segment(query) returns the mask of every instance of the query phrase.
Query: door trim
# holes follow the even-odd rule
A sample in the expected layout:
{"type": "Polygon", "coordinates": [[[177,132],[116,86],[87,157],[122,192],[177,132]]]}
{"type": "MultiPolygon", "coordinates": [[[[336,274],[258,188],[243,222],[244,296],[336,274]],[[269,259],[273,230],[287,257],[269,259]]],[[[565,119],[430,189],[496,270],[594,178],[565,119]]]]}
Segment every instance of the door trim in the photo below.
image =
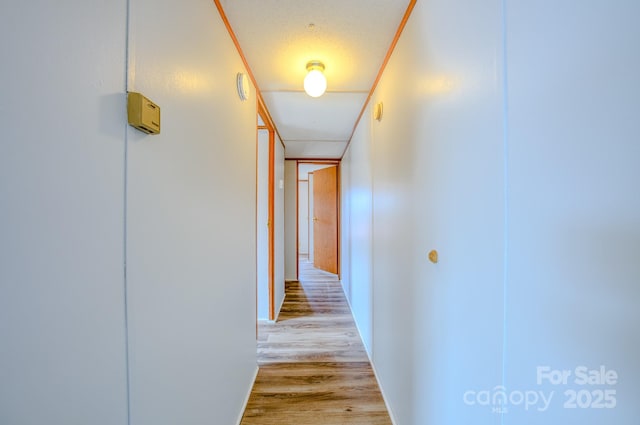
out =
{"type": "Polygon", "coordinates": [[[337,198],[337,224],[338,230],[337,255],[338,280],[341,278],[341,182],[341,159],[291,159],[287,158],[287,160],[296,160],[296,246],[296,280],[299,280],[299,242],[299,226],[300,224],[298,219],[299,215],[299,194],[298,190],[299,174],[299,164],[325,164],[337,166],[337,190],[336,194],[337,198]]]}
{"type": "Polygon", "coordinates": [[[263,104],[259,102],[257,105],[257,112],[265,125],[258,126],[258,130],[268,130],[268,195],[268,214],[268,261],[268,320],[275,321],[275,224],[275,128],[263,104]]]}

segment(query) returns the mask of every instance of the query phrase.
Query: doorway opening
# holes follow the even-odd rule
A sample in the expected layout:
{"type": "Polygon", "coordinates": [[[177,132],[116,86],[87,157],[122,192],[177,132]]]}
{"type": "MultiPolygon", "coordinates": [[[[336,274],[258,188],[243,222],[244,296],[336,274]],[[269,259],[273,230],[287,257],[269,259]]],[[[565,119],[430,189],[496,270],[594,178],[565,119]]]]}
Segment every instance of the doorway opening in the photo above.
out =
{"type": "Polygon", "coordinates": [[[274,194],[274,171],[275,131],[263,109],[258,107],[257,127],[256,192],[256,232],[257,250],[256,254],[257,286],[257,295],[256,306],[258,319],[265,318],[273,321],[275,316],[274,299],[274,255],[274,211],[275,207],[274,194]]]}
{"type": "Polygon", "coordinates": [[[339,238],[340,234],[339,217],[339,160],[307,161],[298,160],[297,165],[297,220],[298,224],[297,235],[297,249],[298,279],[300,274],[300,262],[307,263],[314,268],[340,276],[339,254],[339,238]]]}

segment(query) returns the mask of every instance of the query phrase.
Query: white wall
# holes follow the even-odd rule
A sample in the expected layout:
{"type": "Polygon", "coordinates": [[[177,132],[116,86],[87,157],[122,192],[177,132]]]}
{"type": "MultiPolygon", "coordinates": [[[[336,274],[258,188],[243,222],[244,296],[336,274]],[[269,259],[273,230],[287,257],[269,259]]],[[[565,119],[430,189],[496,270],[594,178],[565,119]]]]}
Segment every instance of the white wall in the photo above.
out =
{"type": "Polygon", "coordinates": [[[269,215],[269,134],[268,130],[258,130],[257,153],[257,220],[256,224],[257,228],[257,288],[258,304],[257,311],[258,319],[263,320],[268,320],[269,314],[269,233],[268,225],[269,215]]]}
{"type": "MultiPolygon", "coordinates": [[[[314,226],[313,222],[314,208],[314,175],[312,172],[307,175],[308,183],[308,215],[313,218],[309,221],[308,232],[308,243],[309,247],[308,252],[308,258],[309,262],[314,263],[314,249],[315,245],[314,238],[314,226]]],[[[300,208],[300,205],[297,206],[300,208]]]]}
{"type": "MultiPolygon", "coordinates": [[[[373,360],[394,414],[400,425],[455,423],[493,424],[499,422],[499,416],[490,411],[466,407],[461,400],[465,391],[500,384],[502,367],[502,296],[503,208],[502,83],[500,79],[501,23],[499,2],[479,3],[464,1],[419,2],[372,101],[385,103],[383,120],[373,124],[371,145],[373,190],[372,202],[373,332],[373,360]],[[439,264],[430,264],[426,254],[433,249],[439,250],[439,264]]],[[[368,225],[352,221],[352,228],[368,225]]],[[[362,216],[366,218],[366,204],[362,216]]]]}
{"type": "MultiPolygon", "coordinates": [[[[639,53],[634,44],[640,37],[632,20],[639,12],[637,3],[622,0],[602,5],[597,2],[495,2],[479,4],[466,0],[418,2],[371,103],[384,102],[384,120],[371,123],[370,111],[357,130],[365,135],[372,124],[371,137],[355,137],[343,162],[349,179],[343,195],[349,203],[349,225],[352,305],[367,294],[356,295],[355,268],[372,269],[372,359],[398,425],[456,423],[493,424],[603,423],[634,424],[640,414],[637,404],[638,359],[639,291],[640,207],[636,184],[640,179],[637,113],[639,53]],[[466,391],[498,391],[501,384],[511,391],[556,391],[551,407],[545,413],[510,405],[504,413],[492,411],[493,406],[468,405],[463,401],[466,391]],[[618,385],[589,387],[536,385],[536,367],[547,365],[557,369],[606,366],[621,375],[618,385]],[[617,389],[616,409],[564,409],[565,389],[617,389]],[[372,223],[372,260],[356,244],[360,229],[372,223]],[[372,204],[371,212],[357,207],[363,187],[372,204]],[[429,264],[426,255],[433,248],[440,252],[439,264],[429,264]],[[371,190],[367,191],[367,161],[371,169],[371,190]]],[[[367,308],[353,308],[360,327],[367,308]]]]}
{"type": "Polygon", "coordinates": [[[508,272],[506,338],[508,358],[506,366],[506,385],[511,388],[536,386],[536,368],[541,365],[573,371],[583,365],[595,370],[602,365],[617,372],[620,381],[614,386],[583,387],[574,383],[575,373],[566,385],[539,387],[545,391],[556,391],[556,399],[547,413],[526,413],[516,409],[508,415],[507,424],[529,423],[636,424],[640,415],[640,367],[637,362],[640,357],[640,196],[640,122],[640,51],[638,47],[640,2],[616,0],[605,3],[594,1],[576,3],[563,1],[511,2],[507,8],[509,168],[508,177],[508,272]],[[564,391],[615,389],[618,403],[614,409],[563,409],[564,391]]]}
{"type": "MultiPolygon", "coordinates": [[[[352,300],[351,268],[353,264],[351,260],[351,238],[352,234],[351,229],[350,213],[351,209],[351,198],[349,194],[351,186],[351,150],[346,151],[340,165],[339,183],[340,197],[339,209],[340,237],[338,242],[340,245],[340,279],[346,298],[350,304],[352,300]]],[[[357,322],[357,315],[352,307],[351,307],[354,318],[357,322]]]]}
{"type": "Polygon", "coordinates": [[[0,423],[10,425],[36,424],[77,425],[84,424],[125,425],[127,420],[124,278],[124,176],[126,3],[122,1],[107,2],[91,0],[70,5],[36,0],[3,4],[0,20],[0,94],[0,355],[0,423]]]}
{"type": "Polygon", "coordinates": [[[0,18],[2,69],[0,184],[0,340],[0,422],[4,424],[112,424],[237,423],[256,370],[255,322],[255,134],[256,98],[241,103],[235,92],[235,74],[244,68],[212,2],[153,3],[147,0],[131,0],[131,16],[127,17],[127,1],[55,4],[38,1],[9,5],[0,18]],[[126,78],[130,89],[141,91],[162,108],[162,134],[150,137],[126,126],[126,78]],[[127,74],[126,50],[130,60],[127,74]]]}
{"type": "Polygon", "coordinates": [[[308,180],[298,180],[298,196],[299,200],[298,217],[298,252],[305,255],[309,254],[309,211],[308,207],[309,201],[309,184],[308,180]]]}
{"type": "Polygon", "coordinates": [[[277,318],[285,296],[285,191],[285,163],[284,159],[285,151],[284,147],[276,133],[275,138],[275,147],[274,204],[274,219],[275,223],[274,248],[274,299],[275,317],[277,318]]]}
{"type": "Polygon", "coordinates": [[[242,62],[212,2],[156,2],[149,0],[132,0],[129,89],[142,92],[162,107],[162,133],[151,138],[132,129],[128,131],[127,231],[127,262],[131,376],[131,420],[133,424],[218,423],[236,423],[256,369],[255,312],[256,288],[256,111],[255,90],[248,101],[239,101],[235,85],[236,72],[244,71],[242,62]]]}
{"type": "MultiPolygon", "coordinates": [[[[258,272],[258,320],[269,320],[269,228],[268,224],[269,216],[268,204],[269,200],[269,132],[261,129],[258,133],[258,172],[257,221],[258,230],[257,237],[258,248],[257,252],[258,260],[257,264],[258,272]]],[[[276,320],[284,298],[284,235],[285,231],[284,224],[284,148],[277,135],[275,135],[274,176],[274,291],[274,316],[276,320]],[[279,186],[282,180],[282,187],[279,186]]]]}
{"type": "Polygon", "coordinates": [[[284,198],[284,223],[285,231],[284,235],[285,269],[285,280],[292,281],[297,280],[297,218],[297,162],[294,160],[286,160],[284,166],[285,193],[284,198]]]}
{"type": "Polygon", "coordinates": [[[257,281],[258,287],[258,319],[263,320],[269,320],[269,228],[268,224],[269,220],[269,130],[258,130],[258,145],[257,150],[258,154],[257,169],[258,176],[257,181],[257,188],[258,192],[257,201],[256,228],[258,233],[257,238],[257,269],[258,277],[257,281]]]}
{"type": "Polygon", "coordinates": [[[372,208],[371,131],[371,108],[368,107],[364,115],[363,124],[358,126],[351,141],[350,148],[343,159],[341,170],[341,177],[342,185],[341,192],[342,198],[341,202],[342,214],[341,224],[342,228],[342,271],[341,280],[350,303],[353,314],[367,351],[372,355],[372,314],[373,300],[372,275],[374,266],[372,260],[373,249],[372,244],[372,208]]]}

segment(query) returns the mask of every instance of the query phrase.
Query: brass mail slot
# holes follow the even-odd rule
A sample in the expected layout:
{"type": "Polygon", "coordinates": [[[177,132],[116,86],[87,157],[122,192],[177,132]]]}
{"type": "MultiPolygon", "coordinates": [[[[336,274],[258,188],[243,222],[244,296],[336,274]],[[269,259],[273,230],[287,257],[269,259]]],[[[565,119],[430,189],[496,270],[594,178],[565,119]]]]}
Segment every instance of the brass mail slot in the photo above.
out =
{"type": "Polygon", "coordinates": [[[127,108],[128,112],[128,123],[135,128],[148,134],[160,134],[160,107],[141,94],[134,92],[128,92],[128,104],[127,108]]]}

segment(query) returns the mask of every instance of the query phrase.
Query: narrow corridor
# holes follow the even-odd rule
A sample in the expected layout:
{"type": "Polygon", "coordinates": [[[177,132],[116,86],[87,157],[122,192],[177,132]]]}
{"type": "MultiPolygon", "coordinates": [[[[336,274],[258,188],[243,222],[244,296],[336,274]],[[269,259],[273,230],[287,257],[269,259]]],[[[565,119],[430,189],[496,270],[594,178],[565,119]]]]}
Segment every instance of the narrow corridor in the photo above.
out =
{"type": "Polygon", "coordinates": [[[300,264],[300,282],[287,283],[285,300],[278,321],[274,323],[266,322],[259,327],[258,356],[260,367],[241,425],[390,425],[391,421],[340,284],[336,276],[313,268],[312,264],[304,260],[300,264]]]}

